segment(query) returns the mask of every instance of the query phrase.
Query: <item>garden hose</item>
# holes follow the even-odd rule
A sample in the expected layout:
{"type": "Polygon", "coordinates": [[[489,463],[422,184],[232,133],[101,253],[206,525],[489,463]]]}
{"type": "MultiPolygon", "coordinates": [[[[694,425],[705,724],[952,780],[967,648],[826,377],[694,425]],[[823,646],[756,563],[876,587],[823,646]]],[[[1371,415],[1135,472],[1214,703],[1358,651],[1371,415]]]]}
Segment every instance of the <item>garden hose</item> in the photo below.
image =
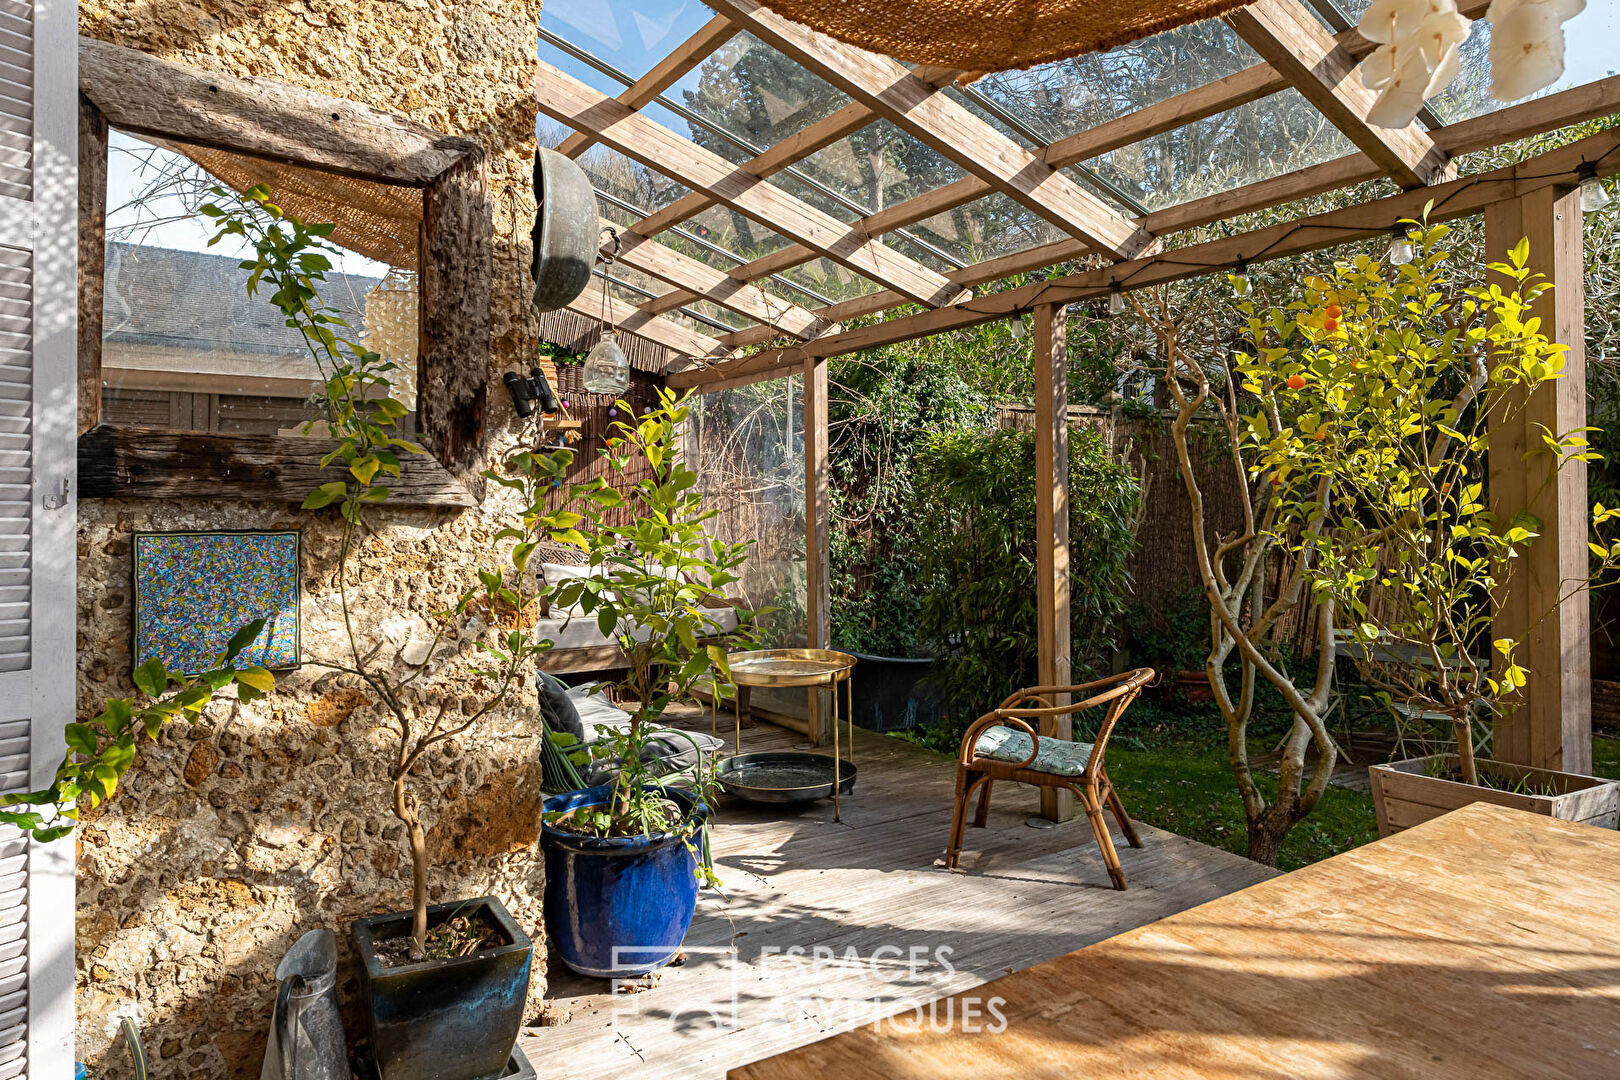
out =
{"type": "Polygon", "coordinates": [[[136,1080],[148,1080],[147,1058],[141,1038],[132,1018],[125,1015],[121,1020],[120,1029],[124,1037],[132,1059],[136,1080]]]}

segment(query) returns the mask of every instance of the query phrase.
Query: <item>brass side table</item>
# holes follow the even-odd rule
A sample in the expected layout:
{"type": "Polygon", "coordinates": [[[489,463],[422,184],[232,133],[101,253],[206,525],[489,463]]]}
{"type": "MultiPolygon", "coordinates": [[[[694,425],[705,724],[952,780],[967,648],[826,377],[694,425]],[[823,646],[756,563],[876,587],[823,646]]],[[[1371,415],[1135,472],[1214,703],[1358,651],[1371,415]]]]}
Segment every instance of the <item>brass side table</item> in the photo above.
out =
{"type": "Polygon", "coordinates": [[[822,690],[832,690],[833,710],[832,716],[834,773],[833,796],[836,820],[841,820],[839,767],[841,760],[840,719],[846,720],[849,727],[850,760],[853,764],[853,703],[851,677],[857,658],[848,653],[827,649],[787,648],[733,653],[728,656],[732,679],[738,690],[735,705],[735,752],[740,754],[741,722],[749,689],[756,687],[790,688],[803,686],[810,695],[822,690]],[[841,717],[839,684],[848,703],[841,717]]]}

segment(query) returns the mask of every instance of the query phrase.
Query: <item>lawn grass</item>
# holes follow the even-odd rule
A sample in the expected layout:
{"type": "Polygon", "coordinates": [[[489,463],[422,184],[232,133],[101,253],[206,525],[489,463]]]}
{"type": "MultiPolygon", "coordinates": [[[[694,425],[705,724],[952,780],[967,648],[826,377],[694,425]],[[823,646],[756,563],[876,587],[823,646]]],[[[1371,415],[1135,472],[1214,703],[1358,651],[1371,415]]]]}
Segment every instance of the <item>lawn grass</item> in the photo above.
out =
{"type": "MultiPolygon", "coordinates": [[[[1139,747],[1117,742],[1108,751],[1107,768],[1129,812],[1139,819],[1182,836],[1239,854],[1246,854],[1246,833],[1243,809],[1223,746],[1200,739],[1180,738],[1139,747]]],[[[1378,838],[1371,794],[1330,786],[1315,810],[1288,834],[1276,864],[1280,870],[1293,870],[1378,838]]],[[[1269,776],[1261,776],[1261,785],[1274,791],[1274,783],[1269,776]]]]}
{"type": "Polygon", "coordinates": [[[1593,736],[1593,756],[1592,775],[1607,779],[1620,779],[1620,737],[1593,736]]]}

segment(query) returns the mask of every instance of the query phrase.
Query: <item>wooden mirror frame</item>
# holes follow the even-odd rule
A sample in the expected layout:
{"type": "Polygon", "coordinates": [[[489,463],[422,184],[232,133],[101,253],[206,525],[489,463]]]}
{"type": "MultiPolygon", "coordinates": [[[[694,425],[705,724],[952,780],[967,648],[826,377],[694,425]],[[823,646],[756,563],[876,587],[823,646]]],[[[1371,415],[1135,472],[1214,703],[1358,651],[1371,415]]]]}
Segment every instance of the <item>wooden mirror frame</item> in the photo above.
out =
{"type": "Polygon", "coordinates": [[[483,148],[468,138],[445,135],[394,114],[274,81],[198,71],[132,49],[80,38],[78,407],[80,497],[201,497],[300,501],[319,480],[318,460],[328,444],[316,439],[118,427],[101,423],[103,310],[109,127],[375,182],[420,188],[424,197],[419,249],[418,435],[433,459],[407,455],[400,484],[390,484],[393,505],[474,506],[466,479],[477,474],[484,453],[493,281],[492,225],[483,148]]]}

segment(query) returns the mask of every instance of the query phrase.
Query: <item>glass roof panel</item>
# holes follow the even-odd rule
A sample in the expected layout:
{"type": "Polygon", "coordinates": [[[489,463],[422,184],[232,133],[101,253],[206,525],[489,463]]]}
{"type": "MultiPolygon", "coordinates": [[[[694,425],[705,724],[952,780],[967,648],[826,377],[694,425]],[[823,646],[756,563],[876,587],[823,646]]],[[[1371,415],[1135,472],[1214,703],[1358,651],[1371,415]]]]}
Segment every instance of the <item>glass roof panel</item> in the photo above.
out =
{"type": "Polygon", "coordinates": [[[963,170],[927,144],[881,119],[815,153],[797,166],[800,172],[857,204],[868,214],[955,181],[964,175],[963,170]]]}
{"type": "MultiPolygon", "coordinates": [[[[664,97],[757,151],[768,147],[849,104],[848,97],[783,54],[746,33],[739,33],[671,88],[664,97]]],[[[717,149],[712,140],[725,141],[723,137],[696,125],[691,125],[691,136],[702,145],[717,149]]]]}
{"type": "Polygon", "coordinates": [[[708,8],[691,0],[648,2],[644,0],[545,0],[540,26],[586,49],[634,79],[645,75],[657,62],[714,17],[708,8]]]}
{"type": "Polygon", "coordinates": [[[1204,85],[1258,63],[1260,58],[1223,23],[1213,20],[1182,27],[1103,52],[1094,53],[1025,70],[993,73],[973,85],[977,90],[1049,142],[1204,85]]]}
{"type": "Polygon", "coordinates": [[[1088,162],[1097,172],[1150,209],[1156,210],[1326,161],[1353,152],[1354,146],[1296,91],[1291,89],[1122,148],[1088,162]]]}
{"type": "Polygon", "coordinates": [[[1022,250],[1060,238],[1064,234],[1040,216],[999,191],[925,220],[912,227],[912,231],[940,247],[960,254],[963,265],[969,265],[1022,250]]]}

